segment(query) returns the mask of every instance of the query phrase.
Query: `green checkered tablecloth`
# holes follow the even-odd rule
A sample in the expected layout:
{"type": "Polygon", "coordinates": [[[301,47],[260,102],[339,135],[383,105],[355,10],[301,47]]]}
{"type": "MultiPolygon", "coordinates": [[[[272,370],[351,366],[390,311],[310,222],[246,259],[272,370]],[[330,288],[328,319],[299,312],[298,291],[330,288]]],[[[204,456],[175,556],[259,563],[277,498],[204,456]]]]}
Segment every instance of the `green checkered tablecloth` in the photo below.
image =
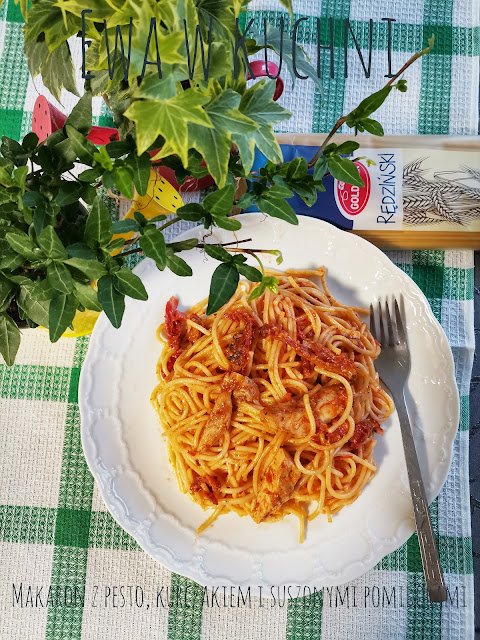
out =
{"type": "MultiPolygon", "coordinates": [[[[470,640],[473,636],[473,580],[468,485],[468,393],[473,351],[473,253],[468,251],[401,251],[388,254],[424,291],[449,340],[455,358],[457,382],[461,397],[461,420],[455,440],[452,465],[446,484],[430,508],[450,597],[444,605],[427,603],[416,535],[367,574],[343,587],[324,590],[320,596],[268,603],[252,599],[250,608],[224,598],[220,584],[216,603],[202,604],[203,588],[155,563],[114,521],[106,509],[82,455],[78,403],[78,381],[89,338],[63,339],[52,346],[43,330],[25,331],[15,367],[0,366],[0,640],[150,638],[235,640],[285,639],[383,639],[470,640]]],[[[435,51],[408,71],[409,92],[389,98],[379,115],[387,133],[475,134],[478,120],[478,0],[294,0],[296,16],[310,16],[299,28],[299,40],[315,62],[316,17],[321,17],[321,44],[329,44],[328,18],[332,16],[335,78],[328,78],[330,53],[323,49],[324,102],[311,81],[298,81],[293,91],[288,80],[281,102],[293,112],[293,118],[280,126],[283,131],[326,132],[340,115],[384,82],[387,71],[387,17],[397,19],[392,28],[392,69],[398,68],[412,52],[421,49],[432,32],[436,37],[435,51]],[[372,77],[366,80],[351,38],[348,50],[348,78],[344,78],[344,19],[348,17],[367,62],[369,18],[373,19],[372,77]]],[[[45,92],[40,79],[30,80],[22,50],[21,14],[12,0],[6,0],[0,12],[0,133],[19,139],[29,130],[35,96],[45,92]]],[[[279,24],[277,0],[258,0],[249,6],[260,30],[262,17],[279,24]]],[[[95,103],[96,123],[111,122],[100,100],[95,103]]],[[[76,100],[63,92],[61,109],[68,112],[76,100]]]]}

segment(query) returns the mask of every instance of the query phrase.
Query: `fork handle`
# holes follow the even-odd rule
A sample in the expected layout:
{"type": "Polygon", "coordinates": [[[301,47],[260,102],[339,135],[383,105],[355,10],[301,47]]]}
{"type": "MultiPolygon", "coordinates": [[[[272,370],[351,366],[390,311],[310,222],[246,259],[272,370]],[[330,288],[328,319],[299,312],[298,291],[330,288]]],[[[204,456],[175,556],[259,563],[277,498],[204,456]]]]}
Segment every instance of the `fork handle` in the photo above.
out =
{"type": "Polygon", "coordinates": [[[424,574],[429,597],[432,602],[440,602],[445,601],[447,596],[442,569],[440,563],[439,555],[433,531],[426,495],[414,442],[413,434],[406,406],[404,393],[402,389],[400,402],[396,402],[396,408],[400,423],[404,449],[417,532],[424,574]]]}

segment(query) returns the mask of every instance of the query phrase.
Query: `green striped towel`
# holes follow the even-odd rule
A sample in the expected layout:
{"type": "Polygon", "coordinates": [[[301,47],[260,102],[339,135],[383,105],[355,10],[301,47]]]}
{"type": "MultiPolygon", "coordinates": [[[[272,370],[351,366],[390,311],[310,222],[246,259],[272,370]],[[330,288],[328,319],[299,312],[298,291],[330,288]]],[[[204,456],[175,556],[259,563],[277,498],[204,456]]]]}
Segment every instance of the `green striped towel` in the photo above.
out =
{"type": "MultiPolygon", "coordinates": [[[[51,346],[45,332],[36,329],[25,333],[15,367],[0,366],[0,639],[167,638],[171,639],[258,640],[267,638],[358,640],[421,639],[470,640],[473,636],[473,581],[468,486],[468,391],[473,352],[473,254],[468,251],[403,251],[390,253],[390,258],[410,275],[424,291],[453,348],[462,409],[451,469],[445,487],[430,508],[450,597],[444,605],[427,603],[416,535],[367,574],[343,587],[325,589],[321,596],[281,600],[273,607],[253,599],[249,608],[224,599],[222,588],[216,593],[219,606],[203,603],[203,588],[152,561],[109,515],[86,465],[81,449],[78,404],[78,381],[89,338],[63,339],[51,346]],[[188,586],[188,609],[183,597],[188,586]]],[[[381,3],[376,0],[306,0],[294,3],[296,17],[311,16],[300,24],[299,39],[316,65],[316,17],[321,17],[322,44],[328,44],[329,17],[333,17],[335,78],[324,78],[324,100],[311,81],[297,81],[293,91],[288,79],[282,103],[294,113],[293,118],[282,126],[282,131],[326,131],[346,110],[383,83],[388,69],[386,18],[395,18],[392,28],[392,67],[394,71],[435,32],[436,51],[408,71],[409,93],[388,100],[379,116],[387,133],[475,134],[478,118],[478,2],[474,0],[387,0],[381,3]],[[343,78],[344,19],[348,17],[364,57],[368,61],[369,19],[373,19],[371,78],[364,76],[353,42],[349,39],[349,78],[343,78]]],[[[36,93],[47,93],[38,79],[32,83],[22,53],[21,15],[13,0],[7,0],[0,11],[0,133],[19,139],[29,130],[36,93]]],[[[246,19],[253,17],[261,30],[263,17],[278,25],[279,17],[277,0],[263,0],[252,3],[246,19]]],[[[101,101],[95,103],[96,123],[105,124],[111,122],[101,101]]],[[[63,92],[61,109],[69,112],[76,99],[63,92]]],[[[322,72],[329,73],[329,52],[322,50],[322,72]]]]}

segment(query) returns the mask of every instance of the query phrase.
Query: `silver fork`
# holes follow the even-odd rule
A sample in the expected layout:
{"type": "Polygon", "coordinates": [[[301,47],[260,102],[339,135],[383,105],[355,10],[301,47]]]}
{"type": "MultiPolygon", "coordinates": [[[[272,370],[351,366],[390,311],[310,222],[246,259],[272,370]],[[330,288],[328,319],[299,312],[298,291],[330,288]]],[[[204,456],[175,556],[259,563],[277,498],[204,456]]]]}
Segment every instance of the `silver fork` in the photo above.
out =
{"type": "Polygon", "coordinates": [[[405,387],[410,371],[410,355],[405,330],[397,300],[394,299],[395,318],[393,321],[387,301],[385,304],[385,309],[382,313],[382,305],[378,301],[378,313],[370,304],[370,329],[373,337],[377,339],[375,318],[377,317],[380,333],[381,353],[375,362],[375,366],[381,379],[385,381],[391,392],[399,418],[417,531],[423,568],[429,598],[433,602],[441,602],[446,600],[446,590],[437,547],[434,535],[424,487],[405,400],[405,387]]]}

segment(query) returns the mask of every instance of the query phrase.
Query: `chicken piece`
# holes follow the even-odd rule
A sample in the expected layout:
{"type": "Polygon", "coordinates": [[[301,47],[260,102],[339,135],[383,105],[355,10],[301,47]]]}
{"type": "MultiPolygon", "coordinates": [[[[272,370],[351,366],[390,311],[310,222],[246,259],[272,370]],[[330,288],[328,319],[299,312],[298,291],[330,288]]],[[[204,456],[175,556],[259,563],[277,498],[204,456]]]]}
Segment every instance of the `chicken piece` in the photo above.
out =
{"type": "Polygon", "coordinates": [[[252,513],[252,519],[257,523],[261,522],[267,517],[274,512],[292,496],[295,486],[300,477],[301,473],[295,466],[291,456],[282,448],[280,448],[265,473],[260,484],[255,506],[252,513]]]}
{"type": "Polygon", "coordinates": [[[227,373],[224,378],[222,384],[222,390],[233,390],[233,399],[237,402],[241,402],[260,403],[260,392],[256,383],[248,377],[235,372],[227,373]]]}
{"type": "Polygon", "coordinates": [[[230,363],[232,371],[239,372],[243,372],[248,362],[250,350],[253,342],[255,321],[246,311],[240,310],[235,310],[226,313],[225,317],[239,324],[243,323],[244,328],[233,335],[232,342],[228,345],[226,356],[230,363]]]}
{"type": "Polygon", "coordinates": [[[356,371],[355,362],[345,355],[338,355],[327,347],[318,344],[311,340],[304,339],[301,343],[291,337],[286,331],[275,325],[271,324],[264,324],[260,330],[260,338],[266,338],[270,336],[283,342],[289,346],[300,356],[302,360],[307,360],[327,371],[339,374],[350,380],[355,376],[356,371]]]}
{"type": "MultiPolygon", "coordinates": [[[[310,423],[305,408],[303,398],[284,403],[280,403],[272,407],[264,408],[263,415],[273,423],[277,429],[284,431],[297,438],[305,437],[310,432],[310,423]]],[[[340,384],[336,384],[319,389],[310,399],[310,403],[317,427],[328,424],[344,411],[347,398],[344,386],[340,384]]]]}
{"type": "Polygon", "coordinates": [[[211,413],[201,435],[198,447],[199,452],[204,450],[211,446],[219,444],[230,423],[232,415],[232,404],[231,391],[222,391],[217,398],[211,413]]]}

